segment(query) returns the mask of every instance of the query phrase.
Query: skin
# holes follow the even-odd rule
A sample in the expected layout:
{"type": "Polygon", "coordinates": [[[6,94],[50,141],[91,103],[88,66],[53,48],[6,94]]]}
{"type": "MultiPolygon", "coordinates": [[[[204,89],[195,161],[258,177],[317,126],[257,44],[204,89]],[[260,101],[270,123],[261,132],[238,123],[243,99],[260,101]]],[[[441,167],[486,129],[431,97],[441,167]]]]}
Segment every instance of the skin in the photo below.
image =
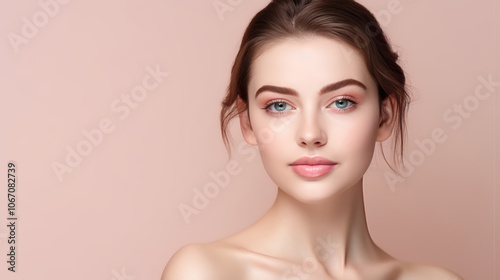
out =
{"type": "Polygon", "coordinates": [[[211,243],[185,245],[175,253],[165,268],[161,279],[219,279],[378,279],[424,279],[455,280],[463,278],[446,269],[433,266],[398,261],[376,245],[371,238],[367,227],[363,197],[363,176],[371,162],[376,142],[384,141],[390,136],[394,123],[394,104],[388,99],[383,103],[380,112],[377,85],[369,73],[362,57],[349,46],[339,41],[323,37],[312,36],[301,39],[291,38],[275,43],[254,60],[251,79],[248,86],[249,109],[239,115],[241,131],[247,143],[258,147],[265,170],[279,189],[276,201],[265,215],[255,223],[238,233],[211,243]],[[289,164],[301,157],[319,155],[337,163],[333,171],[318,178],[304,178],[293,172],[289,164]],[[351,79],[361,82],[366,88],[351,84],[319,96],[319,91],[326,85],[346,79],[351,79]],[[256,97],[257,90],[266,84],[294,89],[298,97],[270,91],[263,91],[256,97]]]}

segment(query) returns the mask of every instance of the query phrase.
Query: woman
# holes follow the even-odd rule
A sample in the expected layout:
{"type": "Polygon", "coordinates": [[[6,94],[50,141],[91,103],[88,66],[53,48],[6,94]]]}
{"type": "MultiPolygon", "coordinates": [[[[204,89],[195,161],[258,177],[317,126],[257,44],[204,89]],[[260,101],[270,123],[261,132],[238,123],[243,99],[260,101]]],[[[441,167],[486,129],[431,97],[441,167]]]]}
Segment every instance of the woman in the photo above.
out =
{"type": "Polygon", "coordinates": [[[405,75],[374,16],[363,6],[350,0],[274,0],[254,17],[247,28],[232,70],[230,83],[226,97],[222,103],[221,124],[223,139],[228,147],[226,130],[231,119],[238,116],[243,137],[248,144],[258,147],[265,170],[278,187],[278,195],[273,205],[261,219],[239,233],[208,244],[192,244],[185,246],[175,253],[165,268],[162,279],[424,279],[463,279],[447,269],[428,265],[400,262],[385,252],[374,243],[368,231],[363,200],[363,177],[372,159],[376,142],[383,142],[395,133],[394,147],[401,162],[405,131],[405,116],[410,99],[405,84],[405,75]]]}

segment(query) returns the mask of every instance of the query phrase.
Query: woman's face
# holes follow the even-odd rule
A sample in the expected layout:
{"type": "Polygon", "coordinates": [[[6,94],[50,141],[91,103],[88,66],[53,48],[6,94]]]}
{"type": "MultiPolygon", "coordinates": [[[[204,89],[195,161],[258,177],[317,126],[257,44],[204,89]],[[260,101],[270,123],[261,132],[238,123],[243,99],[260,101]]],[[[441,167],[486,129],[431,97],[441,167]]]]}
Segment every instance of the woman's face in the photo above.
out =
{"type": "Polygon", "coordinates": [[[384,141],[390,134],[392,124],[384,124],[379,127],[379,104],[377,86],[367,69],[362,57],[349,46],[339,41],[323,37],[316,36],[303,39],[289,38],[270,47],[254,60],[251,79],[248,86],[249,120],[246,112],[240,114],[240,123],[244,137],[247,143],[258,146],[265,170],[280,189],[298,200],[308,203],[322,200],[337,194],[361,180],[371,161],[376,141],[384,141]],[[329,172],[319,176],[314,173],[308,177],[299,171],[311,171],[310,165],[295,168],[290,165],[301,157],[320,156],[337,164],[325,167],[329,172]]]}

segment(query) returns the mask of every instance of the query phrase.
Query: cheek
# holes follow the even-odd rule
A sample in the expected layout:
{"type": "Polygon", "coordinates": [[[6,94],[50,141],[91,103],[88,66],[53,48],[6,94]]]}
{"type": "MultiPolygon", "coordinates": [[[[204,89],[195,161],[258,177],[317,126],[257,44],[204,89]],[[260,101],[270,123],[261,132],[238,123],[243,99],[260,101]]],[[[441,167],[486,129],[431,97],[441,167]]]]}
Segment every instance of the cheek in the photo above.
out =
{"type": "Polygon", "coordinates": [[[261,129],[260,128],[257,137],[257,141],[260,155],[263,166],[269,176],[274,180],[279,180],[278,174],[282,173],[283,164],[287,159],[286,146],[288,143],[285,138],[284,132],[279,133],[273,132],[269,127],[265,127],[261,129]]]}
{"type": "Polygon", "coordinates": [[[261,118],[255,123],[254,131],[262,161],[267,170],[271,170],[276,167],[282,165],[282,161],[287,158],[287,152],[294,148],[295,141],[294,140],[293,131],[291,123],[284,118],[261,118]]]}
{"type": "Polygon", "coordinates": [[[355,157],[360,158],[371,157],[373,152],[376,140],[378,121],[374,114],[365,114],[357,116],[356,118],[345,118],[347,119],[337,121],[332,127],[330,134],[329,132],[330,137],[329,141],[332,141],[336,147],[339,147],[339,152],[343,152],[347,156],[358,155],[355,157]]]}
{"type": "Polygon", "coordinates": [[[290,140],[290,132],[289,124],[291,123],[290,118],[275,118],[259,115],[256,114],[254,119],[252,119],[252,124],[253,129],[259,148],[264,149],[268,149],[277,148],[284,143],[290,140]]]}
{"type": "Polygon", "coordinates": [[[255,136],[259,147],[259,149],[264,150],[274,149],[278,144],[281,140],[280,141],[280,136],[275,129],[274,129],[267,124],[262,125],[262,124],[257,125],[254,129],[255,136]]]}

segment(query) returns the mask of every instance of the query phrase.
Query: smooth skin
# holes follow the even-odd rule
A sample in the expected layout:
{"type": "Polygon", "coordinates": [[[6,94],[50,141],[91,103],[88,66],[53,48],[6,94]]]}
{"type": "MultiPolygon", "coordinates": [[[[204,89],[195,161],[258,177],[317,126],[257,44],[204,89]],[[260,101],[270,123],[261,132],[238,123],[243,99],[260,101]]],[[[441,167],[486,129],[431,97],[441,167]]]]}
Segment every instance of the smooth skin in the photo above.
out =
{"type": "Polygon", "coordinates": [[[162,276],[162,280],[228,280],[265,279],[324,280],[329,279],[362,280],[423,280],[458,280],[463,278],[446,269],[428,265],[402,262],[389,255],[376,245],[371,238],[367,227],[363,197],[363,176],[371,162],[376,142],[385,141],[391,134],[394,123],[394,103],[388,99],[382,104],[380,112],[377,87],[362,58],[353,48],[337,40],[318,36],[310,36],[303,38],[288,38],[274,44],[255,59],[248,88],[249,109],[239,115],[241,131],[247,143],[258,147],[265,170],[278,188],[277,198],[267,213],[256,222],[245,229],[224,239],[204,244],[190,244],[183,247],[174,254],[165,268],[162,276]],[[319,155],[337,163],[332,172],[317,178],[304,178],[293,172],[289,164],[302,157],[319,155]],[[343,86],[320,95],[319,91],[327,85],[346,80],[359,82],[363,85],[345,82],[343,86]],[[264,85],[292,89],[299,95],[284,94],[284,89],[268,88],[256,96],[257,91],[264,85]]]}

